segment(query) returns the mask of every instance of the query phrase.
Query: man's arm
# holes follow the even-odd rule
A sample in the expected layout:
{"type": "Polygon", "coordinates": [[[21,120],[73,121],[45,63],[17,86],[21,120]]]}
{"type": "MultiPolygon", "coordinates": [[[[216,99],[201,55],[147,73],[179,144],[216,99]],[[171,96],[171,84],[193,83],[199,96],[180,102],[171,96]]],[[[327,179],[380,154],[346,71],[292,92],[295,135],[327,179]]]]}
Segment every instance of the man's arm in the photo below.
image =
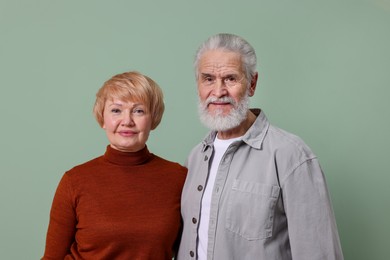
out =
{"type": "Polygon", "coordinates": [[[298,260],[342,260],[343,258],[335,219],[325,179],[317,159],[310,159],[296,167],[285,180],[282,185],[282,196],[288,223],[288,230],[291,248],[292,258],[298,260]]]}

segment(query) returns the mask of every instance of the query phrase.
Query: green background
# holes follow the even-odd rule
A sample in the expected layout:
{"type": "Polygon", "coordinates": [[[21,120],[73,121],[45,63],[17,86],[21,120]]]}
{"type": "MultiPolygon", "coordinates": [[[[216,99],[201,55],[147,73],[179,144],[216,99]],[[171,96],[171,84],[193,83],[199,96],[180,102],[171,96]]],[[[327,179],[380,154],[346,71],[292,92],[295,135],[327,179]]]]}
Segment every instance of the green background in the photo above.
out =
{"type": "Polygon", "coordinates": [[[137,70],[155,79],[162,87],[165,95],[166,109],[162,124],[151,135],[148,144],[151,151],[166,158],[183,163],[190,149],[206,134],[197,117],[197,99],[192,64],[194,53],[199,44],[212,34],[223,32],[239,34],[248,40],[256,49],[259,61],[259,81],[255,97],[250,100],[253,107],[262,107],[273,124],[301,136],[319,157],[329,185],[345,258],[349,260],[389,260],[390,206],[389,172],[390,90],[390,0],[248,0],[232,1],[224,0],[106,1],[0,0],[0,161],[0,259],[39,259],[43,253],[50,208],[53,195],[59,180],[65,171],[74,166],[102,154],[107,144],[105,134],[94,120],[91,112],[96,91],[111,76],[129,70],[137,70]]]}

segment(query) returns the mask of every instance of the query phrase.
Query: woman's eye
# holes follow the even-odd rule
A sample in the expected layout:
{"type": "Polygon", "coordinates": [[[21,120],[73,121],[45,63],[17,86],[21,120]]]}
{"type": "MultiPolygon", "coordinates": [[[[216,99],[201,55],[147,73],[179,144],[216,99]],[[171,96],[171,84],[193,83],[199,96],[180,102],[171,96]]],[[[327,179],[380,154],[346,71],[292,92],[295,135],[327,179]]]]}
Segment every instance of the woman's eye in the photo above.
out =
{"type": "Polygon", "coordinates": [[[115,113],[120,113],[121,112],[120,109],[115,108],[110,110],[112,111],[110,112],[115,113]]]}
{"type": "Polygon", "coordinates": [[[142,109],[135,109],[133,112],[133,113],[138,114],[143,114],[144,112],[144,110],[142,109]]]}

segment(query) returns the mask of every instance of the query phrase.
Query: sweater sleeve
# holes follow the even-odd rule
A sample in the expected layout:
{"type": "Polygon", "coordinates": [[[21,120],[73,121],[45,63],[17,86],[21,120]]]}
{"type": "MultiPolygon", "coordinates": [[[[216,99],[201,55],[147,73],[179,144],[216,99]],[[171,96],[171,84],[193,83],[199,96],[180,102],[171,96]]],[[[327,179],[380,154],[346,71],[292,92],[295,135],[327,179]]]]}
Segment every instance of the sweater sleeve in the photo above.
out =
{"type": "Polygon", "coordinates": [[[75,239],[76,226],[77,222],[75,208],[75,201],[72,191],[69,175],[65,174],[62,178],[58,186],[54,197],[50,214],[50,220],[47,233],[45,251],[43,258],[43,260],[58,259],[64,259],[66,255],[70,253],[70,249],[72,244],[75,239]]]}

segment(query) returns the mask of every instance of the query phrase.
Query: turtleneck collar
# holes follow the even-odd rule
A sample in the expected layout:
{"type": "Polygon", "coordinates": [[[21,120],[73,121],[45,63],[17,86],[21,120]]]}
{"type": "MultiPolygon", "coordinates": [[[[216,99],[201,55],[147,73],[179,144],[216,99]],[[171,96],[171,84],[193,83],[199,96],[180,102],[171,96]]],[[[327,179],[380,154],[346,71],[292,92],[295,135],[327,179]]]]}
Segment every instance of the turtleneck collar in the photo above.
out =
{"type": "Polygon", "coordinates": [[[145,146],[142,150],[135,152],[124,152],[113,149],[110,145],[108,145],[105,153],[103,157],[103,158],[111,163],[124,166],[134,166],[143,164],[150,160],[152,158],[153,154],[150,153],[146,145],[145,146]]]}

